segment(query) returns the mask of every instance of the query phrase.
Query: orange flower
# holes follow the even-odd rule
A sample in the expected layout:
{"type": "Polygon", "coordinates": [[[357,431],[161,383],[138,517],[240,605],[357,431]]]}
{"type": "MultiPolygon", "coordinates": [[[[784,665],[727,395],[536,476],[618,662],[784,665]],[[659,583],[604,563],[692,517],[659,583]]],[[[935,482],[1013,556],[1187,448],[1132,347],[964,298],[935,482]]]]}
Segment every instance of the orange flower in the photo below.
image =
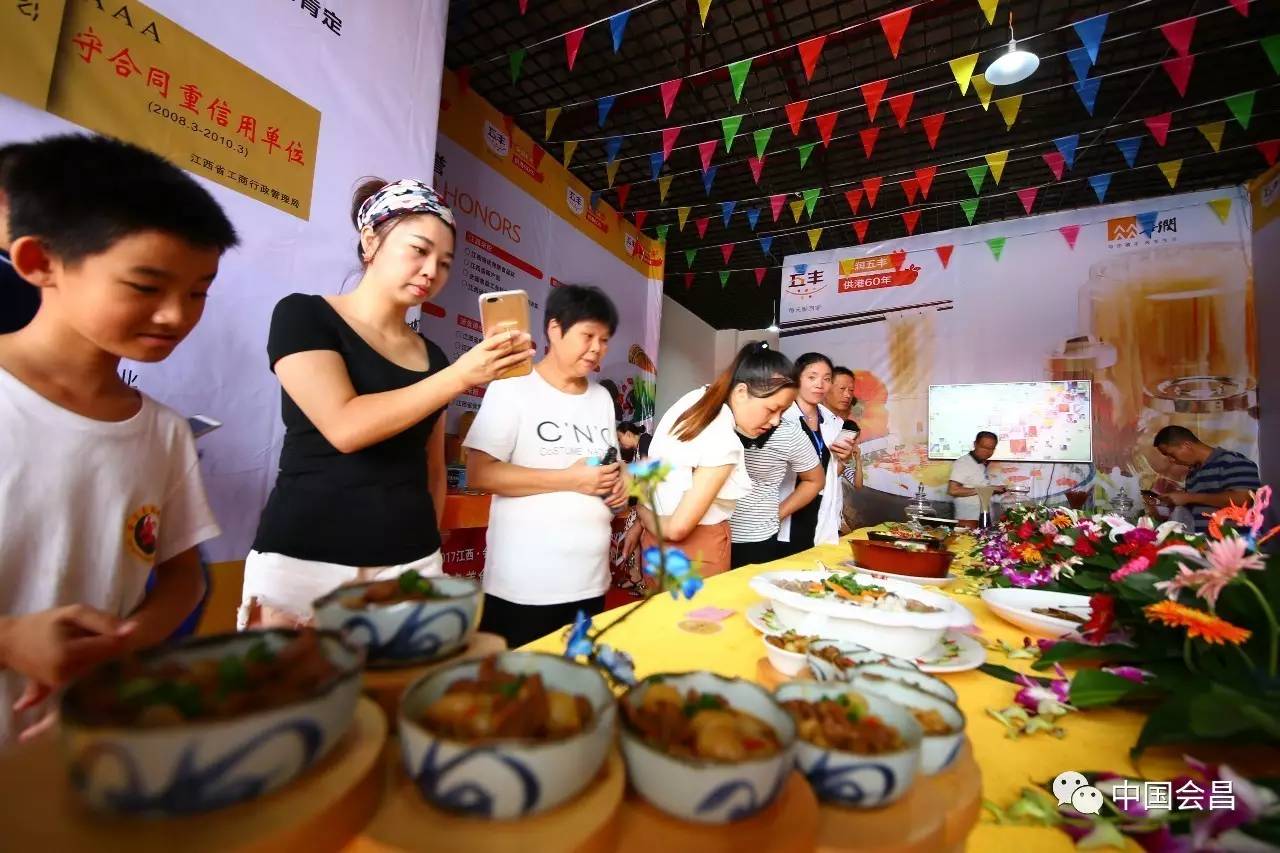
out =
{"type": "Polygon", "coordinates": [[[1234,625],[1210,613],[1170,601],[1163,601],[1143,608],[1149,621],[1161,623],[1170,627],[1186,627],[1189,637],[1201,639],[1212,644],[1230,643],[1238,645],[1248,640],[1252,631],[1234,625]]]}
{"type": "Polygon", "coordinates": [[[1055,514],[1052,519],[1053,523],[1060,529],[1064,529],[1072,526],[1073,523],[1070,517],[1064,514],[1055,514]]]}
{"type": "Polygon", "coordinates": [[[1219,509],[1209,515],[1209,533],[1212,538],[1219,540],[1223,539],[1223,530],[1221,525],[1225,522],[1231,522],[1238,529],[1246,527],[1248,522],[1249,507],[1243,505],[1238,506],[1230,502],[1227,507],[1219,509]]]}
{"type": "Polygon", "coordinates": [[[1043,559],[1041,552],[1030,545],[1027,545],[1022,548],[1021,557],[1025,562],[1035,564],[1041,563],[1043,559]]]}

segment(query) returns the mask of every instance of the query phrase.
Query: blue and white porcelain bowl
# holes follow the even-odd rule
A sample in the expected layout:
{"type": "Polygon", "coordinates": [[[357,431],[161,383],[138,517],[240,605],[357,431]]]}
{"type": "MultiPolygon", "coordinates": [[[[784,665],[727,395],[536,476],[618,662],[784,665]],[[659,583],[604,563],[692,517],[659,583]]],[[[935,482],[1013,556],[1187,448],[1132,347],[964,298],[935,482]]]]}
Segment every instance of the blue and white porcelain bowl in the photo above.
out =
{"type": "MultiPolygon", "coordinates": [[[[899,732],[906,746],[901,751],[877,755],[867,755],[821,747],[798,737],[796,751],[796,766],[805,775],[818,799],[824,802],[854,808],[874,808],[887,805],[899,799],[908,791],[921,770],[922,731],[909,712],[899,704],[867,691],[857,691],[866,702],[868,711],[899,732]]],[[[809,702],[833,699],[854,689],[849,683],[792,682],[780,686],[774,694],[778,701],[799,700],[809,702]]]]}
{"type": "Polygon", "coordinates": [[[403,765],[425,799],[442,809],[492,819],[515,819],[548,811],[572,799],[596,777],[612,746],[616,730],[617,707],[612,693],[599,671],[556,655],[533,652],[505,652],[495,656],[498,669],[513,674],[539,674],[546,688],[586,697],[592,708],[592,722],[583,732],[568,738],[551,741],[512,739],[473,743],[441,737],[422,726],[425,710],[455,682],[476,677],[481,660],[461,661],[430,673],[406,688],[399,705],[399,730],[403,765]]]}
{"type": "Polygon", "coordinates": [[[943,680],[937,677],[915,669],[908,669],[884,663],[861,664],[850,672],[851,676],[889,679],[911,685],[954,704],[959,700],[955,690],[943,680]]]}
{"type": "MultiPolygon", "coordinates": [[[[322,648],[341,675],[322,690],[289,704],[218,720],[198,721],[151,728],[89,725],[76,705],[74,683],[64,696],[60,707],[62,748],[73,785],[93,809],[123,814],[169,817],[212,810],[261,796],[286,784],[322,758],[340,740],[350,726],[360,694],[363,650],[336,634],[324,631],[319,637],[322,648]]],[[[291,630],[265,630],[197,638],[144,654],[143,659],[189,662],[243,655],[261,640],[274,650],[282,648],[300,632],[291,630]]]]}
{"type": "Polygon", "coordinates": [[[476,579],[444,576],[426,578],[442,598],[405,601],[388,605],[370,604],[361,608],[351,604],[372,582],[368,582],[339,587],[313,603],[316,625],[325,629],[343,631],[355,642],[366,647],[369,666],[386,667],[421,664],[442,659],[464,648],[477,630],[482,610],[483,594],[480,583],[476,579]]]}
{"type": "Polygon", "coordinates": [[[824,640],[811,644],[807,657],[809,668],[818,682],[837,681],[847,681],[858,667],[873,664],[883,665],[907,671],[918,671],[918,667],[909,659],[892,657],[851,642],[836,640],[824,640]],[[843,666],[821,657],[822,649],[834,647],[842,657],[850,661],[850,666],[843,666]]]}
{"type": "Polygon", "coordinates": [[[752,715],[774,729],[782,748],[771,757],[739,762],[729,762],[673,756],[646,743],[629,725],[624,715],[621,742],[630,781],[640,795],[662,811],[681,819],[708,824],[723,824],[746,818],[766,808],[781,791],[794,764],[795,724],[789,714],[761,686],[744,680],[727,678],[708,672],[653,675],[628,690],[619,702],[641,704],[646,690],[659,680],[683,693],[692,689],[721,696],[734,708],[752,715]]]}
{"type": "Polygon", "coordinates": [[[863,676],[856,673],[849,684],[860,693],[881,696],[907,709],[936,710],[950,728],[950,733],[932,735],[924,732],[922,726],[921,769],[927,775],[932,775],[947,769],[957,757],[964,742],[965,716],[954,703],[898,680],[873,676],[863,676]]]}

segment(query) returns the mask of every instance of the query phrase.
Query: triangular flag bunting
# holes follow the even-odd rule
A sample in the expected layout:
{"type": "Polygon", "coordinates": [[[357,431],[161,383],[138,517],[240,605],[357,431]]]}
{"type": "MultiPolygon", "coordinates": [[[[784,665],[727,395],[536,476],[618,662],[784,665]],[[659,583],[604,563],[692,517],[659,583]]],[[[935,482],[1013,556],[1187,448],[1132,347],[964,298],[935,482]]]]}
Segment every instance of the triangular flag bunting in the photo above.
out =
{"type": "Polygon", "coordinates": [[[508,54],[510,74],[512,85],[517,82],[521,74],[522,65],[526,54],[526,49],[519,48],[508,54]]]}
{"type": "Polygon", "coordinates": [[[683,78],[676,78],[662,83],[659,88],[664,110],[664,117],[669,118],[672,110],[675,98],[682,85],[683,78]]]}
{"type": "Polygon", "coordinates": [[[598,126],[603,127],[606,121],[608,115],[615,101],[615,96],[610,95],[599,98],[597,102],[598,110],[598,126]]]}
{"type": "Polygon", "coordinates": [[[967,94],[969,83],[975,69],[979,54],[975,53],[949,60],[949,66],[962,95],[967,94]]]}
{"type": "Polygon", "coordinates": [[[589,205],[592,210],[597,210],[599,200],[602,194],[602,191],[597,190],[591,192],[590,196],[589,205]]]}
{"type": "Polygon", "coordinates": [[[1005,121],[1007,130],[1011,129],[1015,122],[1019,111],[1022,99],[1022,95],[1016,95],[997,100],[996,104],[1005,121]]]}
{"type": "Polygon", "coordinates": [[[805,189],[802,194],[807,215],[812,218],[817,201],[820,196],[820,188],[805,189]]]}
{"type": "Polygon", "coordinates": [[[935,149],[940,131],[945,119],[945,113],[937,113],[924,117],[920,120],[931,149],[935,149]]]}
{"type": "Polygon", "coordinates": [[[565,41],[566,57],[569,70],[573,69],[576,59],[585,31],[584,27],[565,33],[565,41]]]}
{"type": "Polygon", "coordinates": [[[994,91],[994,86],[986,80],[985,76],[981,74],[977,74],[972,77],[970,81],[975,91],[984,110],[989,110],[992,95],[994,91]]]}
{"type": "Polygon", "coordinates": [[[1097,63],[1098,50],[1107,24],[1108,14],[1102,14],[1076,23],[1072,26],[1089,54],[1092,61],[1097,63]]]}
{"type": "Polygon", "coordinates": [[[518,7],[519,5],[519,11],[522,16],[526,14],[528,5],[528,0],[519,0],[518,7]]]}
{"type": "Polygon", "coordinates": [[[821,35],[799,43],[797,48],[801,58],[806,80],[811,81],[817,62],[826,40],[826,35],[821,35]]]}
{"type": "Polygon", "coordinates": [[[1185,97],[1194,62],[1195,55],[1186,55],[1188,56],[1165,60],[1161,63],[1180,96],[1185,97]]]}
{"type": "Polygon", "coordinates": [[[874,208],[879,190],[882,184],[882,177],[878,177],[864,178],[862,185],[869,208],[874,208]]]}
{"type": "Polygon", "coordinates": [[[1232,200],[1228,197],[1207,201],[1208,205],[1219,218],[1221,223],[1226,224],[1228,218],[1231,210],[1232,200]]]}
{"type": "Polygon", "coordinates": [[[998,0],[978,0],[978,3],[989,25],[993,24],[995,14],[998,2],[998,0]]]}
{"type": "Polygon", "coordinates": [[[858,220],[852,223],[853,230],[857,236],[859,243],[864,241],[869,222],[870,221],[863,219],[865,220],[858,220]]]}
{"type": "Polygon", "coordinates": [[[707,17],[710,5],[711,5],[711,0],[698,0],[700,19],[702,26],[705,27],[707,17]]]}
{"type": "Polygon", "coordinates": [[[1125,158],[1126,163],[1130,168],[1134,167],[1137,155],[1141,145],[1142,137],[1137,136],[1115,140],[1115,144],[1125,158]]]}
{"type": "Polygon", "coordinates": [[[1249,11],[1248,7],[1250,0],[1230,0],[1232,5],[1241,16],[1248,17],[1249,11]]]}
{"type": "Polygon", "coordinates": [[[909,6],[903,9],[884,15],[880,16],[879,21],[891,52],[892,58],[897,59],[903,37],[908,26],[913,6],[909,6]]]}
{"type": "Polygon", "coordinates": [[[1280,34],[1275,34],[1262,38],[1259,42],[1263,49],[1275,73],[1280,75],[1280,34]]]}
{"type": "Polygon", "coordinates": [[[1166,143],[1172,119],[1172,112],[1167,112],[1160,115],[1145,118],[1144,122],[1158,145],[1163,147],[1166,143]]]}
{"type": "Polygon", "coordinates": [[[758,288],[761,285],[766,274],[766,267],[757,267],[753,269],[758,288]]]}
{"type": "Polygon", "coordinates": [[[651,180],[655,181],[658,180],[664,162],[662,152],[659,151],[650,153],[651,175],[651,180]]]}
{"type": "Polygon", "coordinates": [[[748,163],[754,182],[758,185],[761,179],[765,157],[748,157],[748,163]]]}
{"type": "Polygon", "coordinates": [[[968,223],[972,225],[979,203],[979,199],[975,198],[959,201],[960,205],[966,216],[968,223]]]}
{"type": "Polygon", "coordinates": [[[1260,142],[1254,145],[1264,158],[1268,166],[1274,166],[1277,160],[1277,155],[1280,154],[1280,139],[1260,142]]]}
{"type": "Polygon", "coordinates": [[[985,241],[997,262],[1000,260],[1006,241],[1006,237],[989,238],[985,241]]]}
{"type": "Polygon", "coordinates": [[[807,232],[812,250],[815,252],[824,228],[818,227],[807,230],[807,232]]]}
{"type": "Polygon", "coordinates": [[[1074,250],[1081,227],[1080,225],[1069,225],[1062,226],[1058,229],[1068,244],[1070,249],[1074,250]]]}
{"type": "Polygon", "coordinates": [[[760,207],[754,207],[746,210],[746,218],[750,228],[753,232],[756,229],[761,211],[760,207]]]}
{"type": "Polygon", "coordinates": [[[643,229],[643,224],[647,219],[648,211],[641,210],[634,213],[634,222],[637,229],[643,229]]]}
{"type": "Polygon", "coordinates": [[[693,284],[695,276],[694,272],[687,272],[683,274],[683,276],[685,289],[687,290],[691,288],[693,284]]]}
{"type": "Polygon", "coordinates": [[[617,156],[624,141],[624,137],[620,135],[606,139],[604,146],[606,154],[606,163],[612,163],[616,160],[617,156]]]}
{"type": "Polygon", "coordinates": [[[564,142],[563,155],[563,161],[566,168],[568,167],[578,144],[577,140],[569,140],[564,142]]]}
{"type": "Polygon", "coordinates": [[[947,268],[954,249],[954,245],[944,245],[934,248],[944,268],[947,268]]]}
{"type": "Polygon", "coordinates": [[[721,202],[723,223],[726,228],[728,227],[733,212],[736,206],[736,201],[732,200],[721,202]]]}
{"type": "Polygon", "coordinates": [[[1168,182],[1171,189],[1176,187],[1177,182],[1182,164],[1182,159],[1163,162],[1158,164],[1160,170],[1168,182]]]}
{"type": "Polygon", "coordinates": [[[722,288],[726,286],[731,274],[731,270],[719,270],[718,274],[720,282],[722,288]]]}
{"type": "Polygon", "coordinates": [[[773,235],[767,235],[759,238],[761,249],[763,254],[768,255],[771,253],[771,247],[773,240],[773,235]]]}
{"type": "Polygon", "coordinates": [[[1006,150],[999,152],[995,152],[985,155],[985,160],[989,167],[996,184],[999,184],[1003,174],[1003,170],[1007,162],[1010,151],[1006,150]]]}
{"type": "Polygon", "coordinates": [[[787,103],[784,108],[794,137],[799,135],[799,127],[807,109],[808,103],[808,99],[787,103]]]}
{"type": "Polygon", "coordinates": [[[1071,48],[1066,53],[1067,58],[1076,76],[1077,80],[1083,80],[1088,78],[1089,72],[1093,65],[1093,60],[1085,47],[1071,48]]]}
{"type": "Polygon", "coordinates": [[[745,80],[749,72],[752,62],[752,58],[747,58],[728,65],[728,70],[734,93],[735,103],[740,101],[745,80]]]}
{"type": "Polygon", "coordinates": [[[1149,239],[1154,231],[1158,217],[1158,212],[1154,211],[1140,212],[1135,216],[1140,232],[1149,239]]]}
{"type": "Polygon", "coordinates": [[[1225,121],[1219,121],[1200,125],[1198,129],[1209,143],[1214,152],[1219,152],[1225,130],[1225,121]]]}
{"type": "Polygon", "coordinates": [[[704,239],[708,227],[709,217],[699,217],[694,219],[697,232],[700,239],[704,239]]]}
{"type": "Polygon", "coordinates": [[[1074,168],[1074,162],[1079,140],[1079,133],[1068,136],[1061,137],[1053,140],[1054,144],[1066,164],[1067,168],[1074,168]]]}
{"type": "Polygon", "coordinates": [[[869,121],[874,122],[882,98],[887,88],[888,82],[885,78],[860,85],[860,89],[866,105],[869,121]]]}
{"type": "Polygon", "coordinates": [[[908,204],[914,204],[915,200],[920,188],[918,181],[914,178],[908,178],[901,181],[900,185],[904,192],[908,204]]]}
{"type": "Polygon", "coordinates": [[[932,181],[936,173],[937,168],[935,164],[930,166],[917,168],[915,171],[915,176],[920,188],[922,197],[927,199],[931,188],[932,181]]]}
{"type": "Polygon", "coordinates": [[[896,119],[900,129],[904,129],[909,117],[910,111],[914,98],[914,92],[908,92],[890,97],[887,101],[896,119]]]}
{"type": "Polygon", "coordinates": [[[699,152],[704,175],[711,167],[711,162],[715,151],[719,141],[715,138],[698,143],[697,147],[699,152]]]}
{"type": "Polygon", "coordinates": [[[664,161],[670,157],[675,144],[682,130],[682,126],[664,128],[662,132],[663,157],[664,161]]]}
{"type": "Polygon", "coordinates": [[[631,11],[629,9],[617,13],[610,17],[609,22],[613,45],[613,51],[616,55],[620,50],[625,30],[631,11]]]}
{"type": "Polygon", "coordinates": [[[545,128],[544,141],[549,139],[553,128],[563,108],[558,107],[554,107],[546,109],[545,128]]]}
{"type": "Polygon", "coordinates": [[[665,223],[655,227],[655,231],[659,242],[665,244],[668,237],[669,227],[669,223],[665,223]]]}
{"type": "Polygon", "coordinates": [[[1241,127],[1247,130],[1251,120],[1255,97],[1255,91],[1250,91],[1225,98],[1224,101],[1241,127]]]}
{"type": "Polygon", "coordinates": [[[793,201],[789,205],[794,219],[797,224],[800,222],[805,205],[803,199],[798,199],[793,201]]]}
{"type": "Polygon", "coordinates": [[[472,74],[472,68],[469,66],[461,66],[455,72],[459,94],[466,94],[470,87],[470,81],[472,74]]]}
{"type": "Polygon", "coordinates": [[[680,231],[683,231],[692,208],[688,206],[677,207],[678,221],[678,227],[680,231]]]}
{"type": "Polygon", "coordinates": [[[619,185],[616,190],[617,194],[617,201],[619,210],[625,209],[628,196],[631,189],[631,183],[625,183],[619,185]]]}
{"type": "Polygon", "coordinates": [[[797,150],[799,155],[800,167],[802,171],[804,169],[813,151],[817,144],[816,142],[811,142],[799,146],[797,150]]]}
{"type": "Polygon", "coordinates": [[[763,159],[769,141],[773,130],[772,126],[754,131],[753,136],[755,146],[756,156],[763,159]]]}
{"type": "Polygon", "coordinates": [[[856,188],[845,191],[844,196],[850,209],[851,214],[856,215],[860,206],[864,191],[860,188],[856,188]]]}
{"type": "Polygon", "coordinates": [[[908,235],[913,234],[919,220],[921,213],[919,209],[902,212],[902,218],[908,235]]]}
{"type": "Polygon", "coordinates": [[[712,166],[703,173],[704,192],[709,196],[718,170],[718,166],[712,166]]]}
{"type": "Polygon", "coordinates": [[[1170,45],[1182,57],[1188,56],[1197,18],[1193,16],[1161,24],[1159,28],[1166,38],[1170,45]]]}
{"type": "Polygon", "coordinates": [[[1063,175],[1065,162],[1062,154],[1057,151],[1044,153],[1043,158],[1051,170],[1056,180],[1061,180],[1063,175]]]}
{"type": "Polygon", "coordinates": [[[1017,191],[1017,196],[1022,203],[1025,211],[1030,216],[1038,193],[1038,187],[1029,187],[1017,191]]]}
{"type": "Polygon", "coordinates": [[[1091,117],[1094,113],[1095,106],[1101,82],[1101,78],[1088,78],[1083,80],[1079,80],[1072,84],[1074,89],[1077,93],[1084,107],[1091,117]]]}
{"type": "Polygon", "coordinates": [[[880,131],[879,127],[872,127],[858,131],[867,159],[871,159],[874,148],[880,131]]]}
{"type": "Polygon", "coordinates": [[[721,124],[725,145],[726,153],[730,152],[735,139],[743,119],[742,115],[722,117],[721,124]]]}
{"type": "Polygon", "coordinates": [[[772,221],[777,223],[786,198],[786,194],[777,194],[770,197],[770,204],[772,217],[772,221]]]}
{"type": "Polygon", "coordinates": [[[1112,177],[1111,173],[1101,173],[1089,177],[1088,182],[1092,187],[1100,204],[1104,200],[1112,177]]]}
{"type": "Polygon", "coordinates": [[[824,148],[828,147],[830,143],[835,125],[838,117],[838,113],[834,111],[814,117],[814,122],[818,129],[824,148]]]}
{"type": "Polygon", "coordinates": [[[965,170],[970,180],[976,194],[980,194],[989,167],[984,164],[976,166],[970,167],[965,170]]]}
{"type": "Polygon", "coordinates": [[[726,243],[721,245],[721,251],[724,263],[728,264],[734,251],[735,245],[734,243],[726,243]]]}

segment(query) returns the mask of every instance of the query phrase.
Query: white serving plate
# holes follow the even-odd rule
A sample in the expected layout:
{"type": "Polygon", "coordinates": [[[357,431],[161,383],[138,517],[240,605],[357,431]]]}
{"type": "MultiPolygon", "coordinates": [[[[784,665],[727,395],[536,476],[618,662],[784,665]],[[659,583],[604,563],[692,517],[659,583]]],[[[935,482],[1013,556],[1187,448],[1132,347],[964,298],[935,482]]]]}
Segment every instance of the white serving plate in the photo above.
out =
{"type": "Polygon", "coordinates": [[[891,573],[862,567],[851,560],[838,563],[841,568],[855,572],[868,574],[874,577],[903,582],[926,587],[940,587],[948,585],[955,580],[955,576],[949,574],[942,577],[926,577],[891,573]]]}
{"type": "Polygon", "coordinates": [[[981,598],[988,608],[1004,620],[1032,634],[1039,636],[1056,639],[1078,630],[1082,625],[1070,621],[1033,612],[1034,608],[1058,607],[1076,612],[1087,619],[1089,612],[1089,596],[1032,589],[1008,588],[991,588],[982,593],[981,598]]]}
{"type": "Polygon", "coordinates": [[[752,628],[765,635],[778,635],[784,633],[787,629],[773,612],[769,601],[763,601],[755,604],[746,611],[745,617],[752,628]]]}

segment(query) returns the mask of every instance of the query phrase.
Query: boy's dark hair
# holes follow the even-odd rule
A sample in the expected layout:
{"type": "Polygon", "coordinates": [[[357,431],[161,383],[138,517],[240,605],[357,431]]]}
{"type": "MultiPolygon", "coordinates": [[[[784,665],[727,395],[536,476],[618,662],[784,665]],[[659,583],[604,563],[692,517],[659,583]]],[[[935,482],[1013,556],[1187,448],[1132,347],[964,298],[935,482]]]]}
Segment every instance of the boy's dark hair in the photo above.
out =
{"type": "Polygon", "coordinates": [[[189,175],[160,156],[129,143],[99,135],[71,134],[46,138],[22,145],[4,169],[4,189],[8,197],[11,238],[38,237],[59,259],[72,264],[104,251],[128,235],[153,230],[176,236],[196,246],[225,250],[237,244],[235,229],[213,197],[189,175]]]}
{"type": "Polygon", "coordinates": [[[0,190],[3,190],[5,177],[12,163],[18,154],[26,147],[26,143],[12,143],[6,145],[0,146],[0,190]]]}
{"type": "Polygon", "coordinates": [[[833,379],[838,376],[846,376],[851,379],[855,378],[853,371],[849,368],[844,366],[835,366],[832,371],[833,379]]]}
{"type": "Polygon", "coordinates": [[[617,433],[627,433],[639,436],[643,435],[647,432],[644,427],[632,421],[623,421],[617,424],[616,429],[617,433]]]}
{"type": "Polygon", "coordinates": [[[610,336],[615,334],[619,320],[617,310],[610,298],[599,287],[567,284],[552,289],[544,310],[544,336],[553,320],[558,323],[562,334],[567,333],[572,326],[578,323],[595,321],[608,326],[610,336]]]}
{"type": "Polygon", "coordinates": [[[974,440],[975,445],[982,440],[988,438],[998,443],[999,440],[997,434],[993,432],[984,430],[977,433],[974,440]]]}
{"type": "Polygon", "coordinates": [[[1153,439],[1153,447],[1169,447],[1184,443],[1199,443],[1200,441],[1197,435],[1189,429],[1178,425],[1167,425],[1159,430],[1153,439]]]}
{"type": "Polygon", "coordinates": [[[794,364],[797,376],[803,373],[806,368],[817,363],[824,363],[828,368],[834,372],[834,366],[830,358],[821,353],[813,352],[803,354],[797,358],[794,364]]]}

